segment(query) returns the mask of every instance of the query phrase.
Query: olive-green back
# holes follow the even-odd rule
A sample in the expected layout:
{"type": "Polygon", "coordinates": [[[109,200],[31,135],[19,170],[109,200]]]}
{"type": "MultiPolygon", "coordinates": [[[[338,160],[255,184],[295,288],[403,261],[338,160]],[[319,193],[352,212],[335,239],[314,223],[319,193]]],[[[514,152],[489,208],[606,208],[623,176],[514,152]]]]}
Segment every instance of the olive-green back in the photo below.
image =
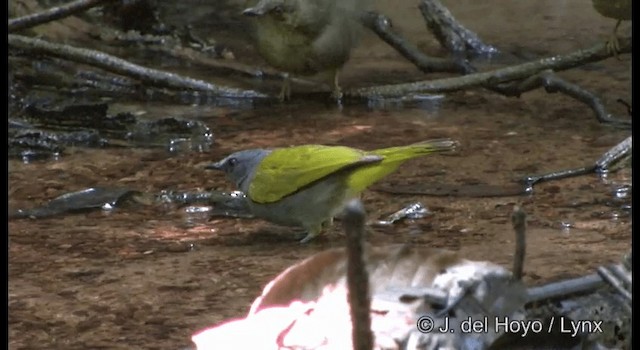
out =
{"type": "Polygon", "coordinates": [[[340,146],[305,145],[294,147],[275,149],[265,158],[257,168],[248,192],[249,197],[254,201],[260,203],[269,203],[277,201],[289,195],[310,184],[351,165],[359,163],[367,155],[362,151],[348,147],[340,146]]]}
{"type": "Polygon", "coordinates": [[[260,203],[269,203],[277,201],[295,192],[308,185],[345,168],[350,167],[351,174],[347,179],[349,195],[355,196],[374,183],[393,172],[404,162],[412,158],[426,155],[438,151],[452,150],[456,144],[448,140],[441,142],[437,140],[424,142],[405,146],[386,148],[373,151],[362,151],[357,149],[341,146],[308,145],[277,149],[264,158],[258,167],[251,183],[248,195],[254,201],[260,203]]]}

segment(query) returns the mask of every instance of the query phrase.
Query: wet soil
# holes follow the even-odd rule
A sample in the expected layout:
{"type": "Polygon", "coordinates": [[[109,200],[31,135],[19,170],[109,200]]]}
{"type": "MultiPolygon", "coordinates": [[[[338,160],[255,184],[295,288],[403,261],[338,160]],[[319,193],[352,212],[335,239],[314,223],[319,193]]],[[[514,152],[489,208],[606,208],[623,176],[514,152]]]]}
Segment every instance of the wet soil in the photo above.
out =
{"type": "MultiPolygon", "coordinates": [[[[457,139],[462,145],[455,154],[434,155],[411,161],[362,195],[370,219],[378,219],[418,200],[431,210],[431,216],[386,227],[370,225],[368,241],[375,245],[403,242],[458,251],[469,259],[490,260],[510,268],[514,241],[509,219],[513,204],[521,203],[528,215],[528,246],[524,280],[531,286],[590,273],[598,266],[619,260],[631,248],[630,194],[618,190],[631,182],[630,168],[602,177],[594,174],[536,185],[531,195],[507,197],[393,195],[375,188],[409,184],[474,185],[509,185],[523,176],[592,164],[603,153],[629,135],[627,131],[601,126],[587,107],[565,96],[537,91],[512,99],[479,90],[453,93],[429,103],[337,107],[334,103],[303,100],[248,110],[227,108],[170,106],[119,106],[199,118],[213,130],[217,142],[210,152],[171,154],[159,149],[71,149],[58,160],[27,163],[9,160],[9,209],[32,207],[66,193],[94,186],[120,186],[154,193],[163,190],[195,191],[209,189],[232,190],[221,174],[204,170],[204,165],[239,149],[316,143],[349,145],[367,150],[443,137],[457,139]]],[[[170,205],[149,207],[124,207],[108,211],[97,210],[42,219],[9,221],[9,348],[16,349],[180,348],[189,344],[192,332],[247,313],[251,302],[271,278],[293,263],[322,250],[345,244],[339,221],[321,237],[308,245],[299,245],[294,231],[257,220],[218,218],[211,220],[170,205]]],[[[569,51],[604,40],[615,23],[596,14],[588,0],[576,1],[500,2],[503,6],[487,7],[472,1],[445,3],[459,19],[491,43],[508,52],[525,52],[537,55],[569,51]]],[[[379,82],[409,81],[423,75],[373,36],[368,36],[345,68],[343,85],[355,86],[379,82]]],[[[613,59],[561,74],[566,78],[600,95],[612,113],[624,116],[625,108],[615,103],[616,98],[630,99],[630,56],[613,59]]],[[[399,31],[415,42],[424,41],[425,49],[438,51],[411,1],[402,1],[398,7],[380,2],[380,9],[397,21],[399,31]]],[[[261,62],[254,56],[247,56],[245,62],[261,62]]],[[[252,52],[244,46],[238,52],[252,52]]]]}

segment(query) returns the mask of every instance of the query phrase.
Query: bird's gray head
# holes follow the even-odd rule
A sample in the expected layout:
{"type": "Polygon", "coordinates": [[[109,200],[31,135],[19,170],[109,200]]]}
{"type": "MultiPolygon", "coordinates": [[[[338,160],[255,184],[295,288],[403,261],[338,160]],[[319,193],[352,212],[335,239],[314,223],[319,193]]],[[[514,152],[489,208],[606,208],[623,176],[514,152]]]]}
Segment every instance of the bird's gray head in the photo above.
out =
{"type": "Polygon", "coordinates": [[[206,166],[206,169],[212,169],[224,171],[227,177],[236,184],[238,189],[246,193],[248,189],[257,167],[261,162],[271,151],[263,149],[250,149],[252,150],[247,150],[236,152],[217,162],[206,166]]]}
{"type": "Polygon", "coordinates": [[[280,21],[287,21],[297,9],[297,1],[287,0],[261,0],[254,6],[246,9],[241,13],[246,16],[256,17],[269,16],[280,21]]]}

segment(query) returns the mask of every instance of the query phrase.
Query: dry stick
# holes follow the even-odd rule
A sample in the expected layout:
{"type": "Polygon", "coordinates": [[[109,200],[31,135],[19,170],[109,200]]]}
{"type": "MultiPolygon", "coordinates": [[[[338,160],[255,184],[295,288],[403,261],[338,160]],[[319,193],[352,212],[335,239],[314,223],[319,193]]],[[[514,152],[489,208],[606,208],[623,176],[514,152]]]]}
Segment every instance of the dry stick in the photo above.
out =
{"type": "Polygon", "coordinates": [[[627,270],[623,264],[617,264],[609,267],[610,270],[618,279],[631,288],[632,284],[632,276],[631,271],[627,270]]]}
{"type": "Polygon", "coordinates": [[[565,297],[572,294],[591,292],[605,285],[605,283],[598,274],[594,273],[589,275],[577,278],[551,283],[538,287],[528,288],[528,298],[527,303],[531,303],[561,297],[565,297]]]}
{"type": "Polygon", "coordinates": [[[360,18],[363,25],[374,32],[384,41],[394,48],[406,58],[417,66],[423,73],[442,72],[447,72],[467,74],[475,71],[466,61],[462,60],[458,61],[431,57],[425,55],[419,49],[407,42],[404,38],[393,32],[390,19],[375,12],[371,11],[366,13],[360,18]]]}
{"type": "Polygon", "coordinates": [[[485,54],[497,53],[499,51],[490,45],[484,44],[476,34],[462,26],[452,15],[448,9],[437,0],[424,0],[419,4],[419,8],[426,22],[428,28],[435,36],[441,45],[455,55],[474,56],[485,54]]]}
{"type": "Polygon", "coordinates": [[[515,205],[511,217],[512,225],[515,232],[516,239],[515,250],[512,274],[514,280],[518,281],[522,279],[526,249],[526,214],[520,206],[515,205]]]}
{"type": "MultiPolygon", "coordinates": [[[[198,65],[210,69],[213,73],[226,74],[235,74],[251,78],[257,78],[269,80],[284,80],[283,73],[270,68],[257,68],[253,66],[249,66],[235,61],[221,60],[212,58],[192,49],[172,49],[159,45],[154,45],[145,48],[152,52],[157,52],[182,61],[189,61],[191,65],[198,65]]],[[[298,85],[305,86],[316,86],[317,83],[307,80],[291,76],[290,81],[298,85]]]]}
{"type": "MultiPolygon", "coordinates": [[[[545,70],[550,69],[557,71],[565,70],[589,63],[602,60],[613,56],[608,51],[605,43],[600,43],[590,48],[576,51],[566,55],[559,55],[541,59],[531,62],[480,73],[470,74],[465,76],[407,83],[377,86],[350,90],[345,93],[345,97],[358,98],[396,97],[414,93],[437,93],[454,91],[472,87],[482,86],[487,87],[515,80],[524,79],[545,70]]],[[[632,43],[631,38],[624,38],[620,40],[621,46],[620,53],[630,53],[632,49],[632,43]]]]}
{"type": "Polygon", "coordinates": [[[526,176],[522,181],[529,187],[539,183],[552,180],[556,180],[588,174],[596,172],[607,172],[617,162],[624,159],[632,153],[632,136],[630,136],[610,149],[599,159],[594,164],[583,167],[571,169],[567,169],[539,175],[526,176]]]}
{"type": "Polygon", "coordinates": [[[601,100],[594,94],[575,84],[569,82],[559,77],[549,70],[547,70],[521,81],[489,87],[490,90],[498,92],[506,96],[514,96],[519,97],[522,93],[542,87],[549,93],[553,93],[560,92],[573,98],[589,106],[595,112],[597,120],[603,123],[610,123],[627,128],[631,126],[631,121],[617,119],[608,114],[601,100]]]}
{"type": "Polygon", "coordinates": [[[348,256],[347,267],[347,275],[348,297],[353,328],[352,332],[353,350],[370,350],[374,348],[373,335],[371,328],[370,308],[371,300],[369,289],[369,279],[364,258],[364,249],[365,211],[362,203],[358,200],[354,200],[347,205],[345,210],[344,221],[344,226],[347,242],[347,252],[348,256]]]}
{"type": "Polygon", "coordinates": [[[266,95],[250,90],[244,90],[217,86],[204,81],[181,76],[177,74],[144,67],[99,51],[73,47],[68,45],[57,44],[38,39],[12,34],[8,34],[8,40],[9,46],[36,54],[43,54],[97,67],[107,71],[137,79],[144,83],[162,87],[177,89],[187,89],[214,93],[220,97],[243,98],[255,98],[266,97],[266,95]]]}
{"type": "Polygon", "coordinates": [[[597,268],[598,275],[607,282],[627,300],[630,302],[632,301],[632,295],[629,291],[625,289],[624,285],[607,267],[601,266],[597,268]]]}
{"type": "Polygon", "coordinates": [[[619,143],[615,146],[610,149],[600,158],[595,163],[598,171],[604,172],[609,170],[615,163],[631,155],[632,151],[632,136],[628,136],[627,138],[619,143]]]}
{"type": "Polygon", "coordinates": [[[42,12],[8,20],[8,30],[10,33],[45,23],[53,21],[67,17],[76,13],[84,11],[92,7],[108,2],[115,1],[113,0],[79,0],[57,7],[51,8],[42,12]]]}

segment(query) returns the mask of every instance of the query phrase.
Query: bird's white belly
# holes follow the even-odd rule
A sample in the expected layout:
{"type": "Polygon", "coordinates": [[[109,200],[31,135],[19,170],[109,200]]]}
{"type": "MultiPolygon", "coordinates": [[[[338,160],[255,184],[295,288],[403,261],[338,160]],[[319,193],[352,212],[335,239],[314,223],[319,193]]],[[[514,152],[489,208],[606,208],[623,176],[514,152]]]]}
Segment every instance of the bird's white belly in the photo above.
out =
{"type": "Polygon", "coordinates": [[[331,219],[340,212],[351,198],[347,193],[346,187],[343,174],[340,176],[333,176],[326,178],[314,185],[288,196],[277,202],[265,204],[256,203],[249,200],[249,205],[252,212],[255,216],[266,220],[275,223],[288,226],[299,226],[309,229],[320,225],[324,222],[331,219]]]}

